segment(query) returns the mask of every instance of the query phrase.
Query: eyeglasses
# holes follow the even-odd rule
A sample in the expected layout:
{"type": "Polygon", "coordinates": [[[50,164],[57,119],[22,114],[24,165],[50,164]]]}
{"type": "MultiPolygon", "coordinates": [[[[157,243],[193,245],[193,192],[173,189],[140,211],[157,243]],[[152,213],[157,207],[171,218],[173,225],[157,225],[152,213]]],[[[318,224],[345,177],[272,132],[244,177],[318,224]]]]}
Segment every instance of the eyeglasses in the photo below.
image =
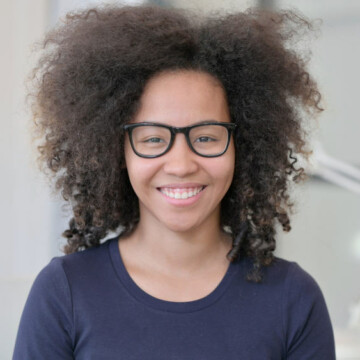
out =
{"type": "Polygon", "coordinates": [[[139,156],[145,158],[155,158],[163,155],[170,150],[177,133],[182,133],[186,136],[187,143],[191,150],[198,155],[204,157],[217,157],[223,155],[227,150],[230,142],[231,134],[236,129],[236,124],[232,123],[216,122],[207,122],[185,127],[174,127],[156,123],[144,122],[123,125],[123,129],[128,132],[133,151],[139,156]]]}

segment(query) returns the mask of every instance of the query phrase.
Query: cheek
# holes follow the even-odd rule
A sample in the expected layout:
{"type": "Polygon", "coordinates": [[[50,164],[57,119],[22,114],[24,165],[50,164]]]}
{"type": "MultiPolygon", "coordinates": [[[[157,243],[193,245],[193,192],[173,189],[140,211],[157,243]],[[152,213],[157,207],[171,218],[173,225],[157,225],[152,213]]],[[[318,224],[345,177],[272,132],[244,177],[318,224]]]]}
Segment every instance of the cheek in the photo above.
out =
{"type": "Polygon", "coordinates": [[[226,193],[232,182],[233,177],[234,173],[235,160],[234,156],[230,152],[225,158],[220,157],[214,162],[208,164],[207,168],[213,179],[215,184],[217,185],[219,191],[226,193]]]}
{"type": "Polygon", "coordinates": [[[151,181],[158,171],[160,165],[157,159],[145,159],[138,156],[132,151],[130,144],[128,144],[128,148],[125,144],[125,161],[128,174],[131,184],[135,192],[142,191],[144,190],[144,186],[151,186],[151,181]]]}
{"type": "Polygon", "coordinates": [[[218,170],[219,174],[223,174],[222,175],[223,180],[231,183],[233,178],[235,167],[235,149],[233,144],[231,143],[226,153],[224,158],[219,158],[218,170]]]}
{"type": "Polygon", "coordinates": [[[230,163],[226,168],[225,166],[222,170],[223,174],[223,181],[226,188],[226,192],[230,186],[232,182],[234,174],[234,163],[230,163]]]}

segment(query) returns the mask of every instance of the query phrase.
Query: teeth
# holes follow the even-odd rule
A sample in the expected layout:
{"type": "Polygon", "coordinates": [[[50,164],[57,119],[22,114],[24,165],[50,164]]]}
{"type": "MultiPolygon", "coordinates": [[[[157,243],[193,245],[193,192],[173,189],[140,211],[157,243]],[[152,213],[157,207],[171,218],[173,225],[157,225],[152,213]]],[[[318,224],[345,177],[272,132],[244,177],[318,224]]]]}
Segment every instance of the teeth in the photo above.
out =
{"type": "Polygon", "coordinates": [[[203,187],[199,187],[197,188],[188,188],[187,190],[175,188],[160,188],[160,191],[167,196],[171,198],[178,199],[186,199],[192,197],[196,195],[201,191],[203,190],[203,187]]]}

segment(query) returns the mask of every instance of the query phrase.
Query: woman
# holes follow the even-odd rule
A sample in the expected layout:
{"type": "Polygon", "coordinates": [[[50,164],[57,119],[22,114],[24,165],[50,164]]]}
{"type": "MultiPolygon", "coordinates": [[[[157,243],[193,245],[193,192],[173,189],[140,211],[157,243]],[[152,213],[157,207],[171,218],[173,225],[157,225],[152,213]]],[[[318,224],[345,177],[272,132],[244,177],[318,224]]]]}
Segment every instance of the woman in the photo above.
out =
{"type": "Polygon", "coordinates": [[[67,239],[64,256],[53,258],[35,280],[23,312],[14,352],[15,359],[335,359],[333,331],[323,295],[316,281],[297,264],[274,256],[276,221],[286,231],[290,231],[288,186],[305,178],[303,168],[296,168],[297,156],[308,156],[303,125],[305,115],[322,111],[316,84],[307,71],[305,58],[289,48],[298,35],[311,27],[311,23],[293,12],[272,13],[251,9],[246,12],[205,18],[186,11],[148,6],[104,7],[68,15],[66,23],[49,33],[44,43],[45,51],[35,72],[34,110],[36,129],[43,140],[39,147],[41,161],[54,176],[56,188],[72,206],[73,217],[64,235],[67,239]],[[116,231],[121,235],[101,242],[110,231],[116,231]]]}

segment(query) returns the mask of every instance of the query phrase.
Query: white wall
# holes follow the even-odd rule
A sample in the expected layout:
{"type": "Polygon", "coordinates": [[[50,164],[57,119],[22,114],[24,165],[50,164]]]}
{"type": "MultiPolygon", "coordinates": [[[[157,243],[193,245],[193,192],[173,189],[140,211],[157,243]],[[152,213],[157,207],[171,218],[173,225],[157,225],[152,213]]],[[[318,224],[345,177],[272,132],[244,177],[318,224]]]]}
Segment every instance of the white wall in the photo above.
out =
{"type": "Polygon", "coordinates": [[[43,181],[36,171],[33,154],[28,134],[29,114],[25,105],[25,92],[24,81],[35,59],[30,57],[30,45],[41,37],[47,24],[47,5],[45,0],[30,1],[22,0],[0,1],[0,40],[2,53],[0,63],[1,74],[0,91],[0,134],[1,138],[0,147],[1,161],[0,194],[1,202],[0,213],[1,225],[0,280],[1,302],[0,313],[1,317],[0,328],[0,359],[9,359],[11,352],[19,318],[30,286],[36,273],[49,261],[49,254],[53,245],[49,241],[52,236],[55,240],[53,224],[54,206],[49,194],[45,189],[43,181]]]}

